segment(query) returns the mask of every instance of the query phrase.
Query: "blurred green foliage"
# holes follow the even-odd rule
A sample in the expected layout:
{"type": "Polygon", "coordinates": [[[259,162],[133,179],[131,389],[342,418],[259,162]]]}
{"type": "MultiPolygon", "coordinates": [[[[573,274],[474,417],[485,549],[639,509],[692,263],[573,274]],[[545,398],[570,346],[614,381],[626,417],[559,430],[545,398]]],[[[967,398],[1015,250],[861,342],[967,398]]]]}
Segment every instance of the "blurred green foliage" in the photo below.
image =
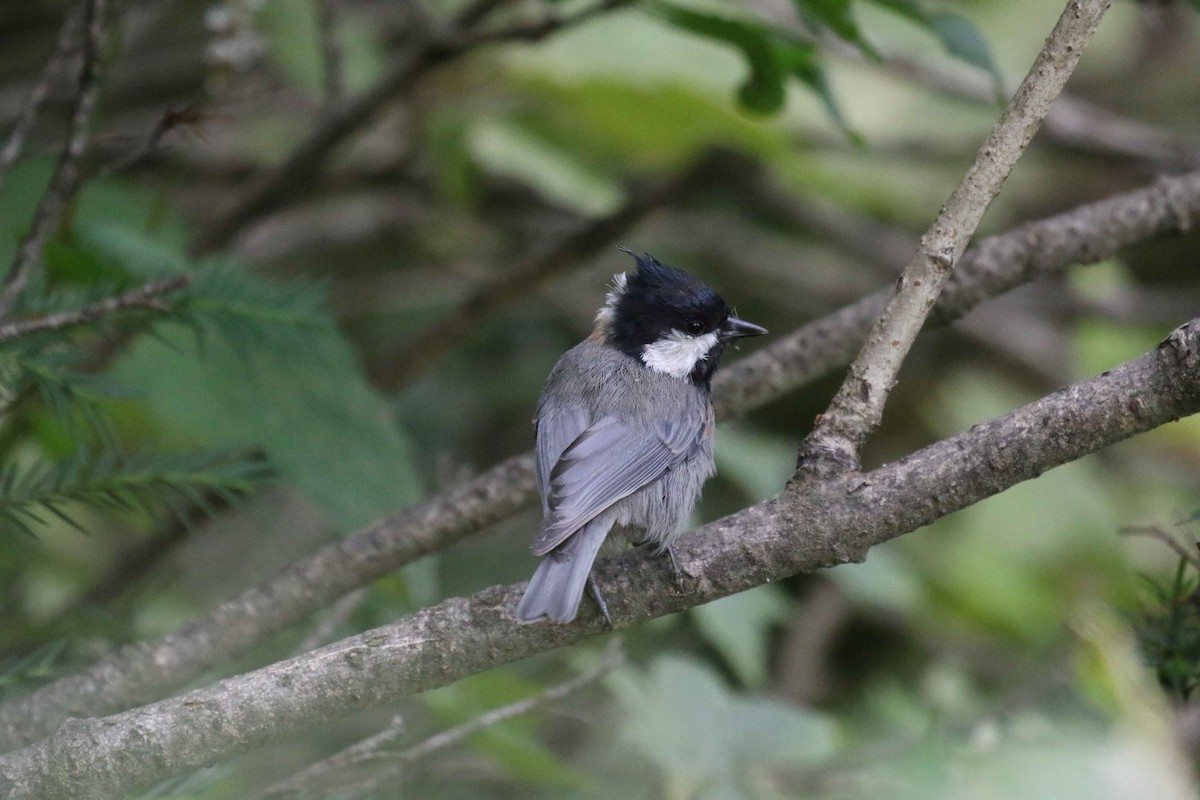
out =
{"type": "MultiPolygon", "coordinates": [[[[210,62],[213,32],[186,15],[145,36],[191,58],[180,95],[204,97],[212,116],[171,140],[163,163],[90,180],[44,254],[45,274],[23,299],[22,315],[69,307],[184,269],[194,278],[167,313],[134,311],[73,332],[0,343],[2,518],[10,522],[0,549],[0,691],[19,692],[80,665],[121,642],[165,633],[315,547],[532,444],[529,422],[542,379],[560,353],[586,334],[609,274],[628,266],[615,250],[582,260],[498,315],[478,320],[469,339],[402,392],[390,395],[371,380],[394,348],[567,231],[621,208],[638,182],[668,178],[714,145],[751,156],[786,194],[918,237],[994,120],[996,107],[915,87],[888,64],[896,52],[996,91],[1024,71],[1060,9],[1041,2],[918,3],[913,0],[795,0],[788,25],[748,4],[667,0],[634,4],[542,41],[491,48],[431,76],[335,157],[321,186],[214,256],[194,257],[187,247],[256,168],[279,163],[325,111],[318,0],[233,0],[213,7],[245,9],[264,59],[233,78],[210,62]],[[138,508],[96,508],[81,491],[132,471],[156,487],[138,508]],[[189,521],[184,533],[153,514],[167,500],[189,521]],[[211,483],[208,453],[235,453],[211,483]],[[42,498],[37,517],[11,510],[24,497],[42,498]]],[[[1195,575],[1154,544],[1117,536],[1119,526],[1191,514],[1200,472],[1200,426],[1188,420],[1053,472],[871,552],[866,562],[770,585],[628,632],[629,665],[548,710],[502,723],[421,762],[376,796],[567,798],[1169,798],[1194,796],[1187,764],[1167,728],[1196,683],[1195,575]],[[1139,572],[1148,574],[1154,602],[1139,607],[1139,572]]],[[[867,461],[891,459],[1151,349],[1174,324],[1165,312],[1120,313],[1128,299],[1197,293],[1194,234],[1170,250],[1141,248],[998,302],[1001,337],[970,324],[924,337],[910,358],[867,461]]],[[[744,316],[784,332],[893,278],[805,223],[782,224],[723,196],[716,185],[653,215],[618,241],[690,269],[716,285],[744,316]]],[[[600,657],[590,644],[503,668],[376,712],[360,715],[157,788],[145,797],[241,798],[404,716],[403,747],[550,686],[600,657]]],[[[1164,127],[1194,125],[1200,58],[1191,16],[1155,30],[1133,3],[1115,6],[1071,86],[1082,96],[1164,127]]],[[[424,604],[530,575],[531,512],[376,583],[348,615],[327,617],[333,637],[385,623],[424,604]]],[[[826,380],[719,429],[718,467],[695,521],[709,520],[775,494],[791,472],[797,443],[836,385],[826,380]]],[[[991,232],[1145,182],[1158,168],[1039,139],[983,224],[991,232]]],[[[331,4],[349,92],[368,89],[419,23],[364,4],[331,4]]],[[[169,70],[133,39],[98,126],[137,139],[163,101],[134,76],[169,70]]],[[[0,190],[0,264],[11,260],[50,173],[49,143],[19,163],[0,190]]],[[[213,672],[230,673],[289,655],[322,620],[312,620],[213,672]]],[[[421,11],[440,21],[458,4],[428,2],[421,11]]],[[[502,23],[523,21],[525,6],[505,11],[502,23]]]]}

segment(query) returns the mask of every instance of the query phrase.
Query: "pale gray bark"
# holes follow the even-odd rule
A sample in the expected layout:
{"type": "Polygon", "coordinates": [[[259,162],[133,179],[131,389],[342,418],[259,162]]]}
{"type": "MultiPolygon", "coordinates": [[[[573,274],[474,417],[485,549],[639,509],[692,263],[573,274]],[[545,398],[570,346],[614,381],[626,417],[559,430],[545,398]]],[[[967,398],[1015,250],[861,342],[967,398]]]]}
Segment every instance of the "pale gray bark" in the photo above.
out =
{"type": "Polygon", "coordinates": [[[800,462],[815,473],[858,469],[860,448],[882,420],[883,410],[905,357],[982,218],[1066,84],[1112,0],[1071,0],[1006,108],[952,194],[921,241],[920,248],[904,270],[895,291],[852,364],[841,387],[801,449],[800,462]]]}
{"type": "MultiPolygon", "coordinates": [[[[359,533],[321,549],[165,637],[120,648],[81,674],[64,677],[22,698],[0,705],[0,749],[9,750],[34,742],[52,732],[66,717],[103,715],[151,701],[276,632],[295,623],[347,593],[425,555],[455,543],[530,505],[535,495],[531,453],[508,460],[403,512],[387,517],[359,533]]],[[[945,325],[994,295],[1077,264],[1104,260],[1130,244],[1192,228],[1200,217],[1200,171],[1156,181],[1151,186],[1077,208],[987,239],[967,252],[944,291],[929,321],[945,325]]],[[[751,410],[845,366],[859,348],[872,321],[881,313],[891,290],[883,290],[807,324],[718,373],[714,388],[718,415],[725,418],[751,410]]]]}
{"type": "MultiPolygon", "coordinates": [[[[1066,388],[1008,414],[868,473],[793,483],[781,495],[703,527],[680,541],[675,556],[685,578],[680,584],[664,560],[638,548],[598,565],[596,574],[616,627],[627,627],[791,575],[863,559],[870,548],[1115,442],[1200,411],[1200,318],[1176,330],[1156,350],[1093,379],[1066,388]]],[[[437,687],[502,664],[608,632],[607,623],[592,606],[585,606],[576,624],[521,625],[511,615],[525,585],[495,586],[468,598],[453,598],[397,621],[301,656],[154,704],[100,719],[70,720],[47,740],[0,758],[0,798],[113,798],[315,724],[437,687]]]]}

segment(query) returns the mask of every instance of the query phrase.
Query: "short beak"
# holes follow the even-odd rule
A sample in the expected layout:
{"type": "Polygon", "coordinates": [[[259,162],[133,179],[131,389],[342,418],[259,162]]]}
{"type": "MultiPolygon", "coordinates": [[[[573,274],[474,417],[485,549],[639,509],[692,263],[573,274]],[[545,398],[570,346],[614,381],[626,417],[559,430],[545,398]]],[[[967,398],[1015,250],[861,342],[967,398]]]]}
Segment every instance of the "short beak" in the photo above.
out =
{"type": "Polygon", "coordinates": [[[732,338],[763,335],[768,333],[767,329],[753,323],[734,317],[728,317],[724,331],[725,338],[732,338]]]}

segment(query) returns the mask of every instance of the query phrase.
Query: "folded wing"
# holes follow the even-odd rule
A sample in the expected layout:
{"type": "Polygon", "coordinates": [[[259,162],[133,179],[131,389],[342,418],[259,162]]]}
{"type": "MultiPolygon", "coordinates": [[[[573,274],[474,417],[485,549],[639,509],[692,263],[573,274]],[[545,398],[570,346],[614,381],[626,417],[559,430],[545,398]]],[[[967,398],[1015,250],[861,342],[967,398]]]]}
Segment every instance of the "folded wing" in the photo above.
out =
{"type": "Polygon", "coordinates": [[[615,416],[607,416],[591,421],[579,410],[559,410],[554,413],[543,413],[538,422],[537,474],[545,517],[543,528],[531,546],[536,555],[545,555],[610,506],[660,477],[663,472],[684,460],[701,442],[706,421],[699,415],[690,415],[649,427],[632,424],[615,416]]]}

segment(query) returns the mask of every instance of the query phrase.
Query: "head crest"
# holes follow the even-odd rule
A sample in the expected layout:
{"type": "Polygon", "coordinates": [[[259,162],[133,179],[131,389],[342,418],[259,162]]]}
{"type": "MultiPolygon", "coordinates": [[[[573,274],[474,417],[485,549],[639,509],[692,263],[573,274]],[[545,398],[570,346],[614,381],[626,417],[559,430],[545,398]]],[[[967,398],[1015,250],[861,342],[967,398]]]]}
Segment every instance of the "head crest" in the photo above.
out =
{"type": "Polygon", "coordinates": [[[638,293],[652,303],[676,307],[701,306],[721,301],[718,294],[708,285],[683,270],[662,263],[648,253],[639,254],[624,247],[618,247],[636,260],[636,271],[627,274],[626,291],[638,293]]]}

